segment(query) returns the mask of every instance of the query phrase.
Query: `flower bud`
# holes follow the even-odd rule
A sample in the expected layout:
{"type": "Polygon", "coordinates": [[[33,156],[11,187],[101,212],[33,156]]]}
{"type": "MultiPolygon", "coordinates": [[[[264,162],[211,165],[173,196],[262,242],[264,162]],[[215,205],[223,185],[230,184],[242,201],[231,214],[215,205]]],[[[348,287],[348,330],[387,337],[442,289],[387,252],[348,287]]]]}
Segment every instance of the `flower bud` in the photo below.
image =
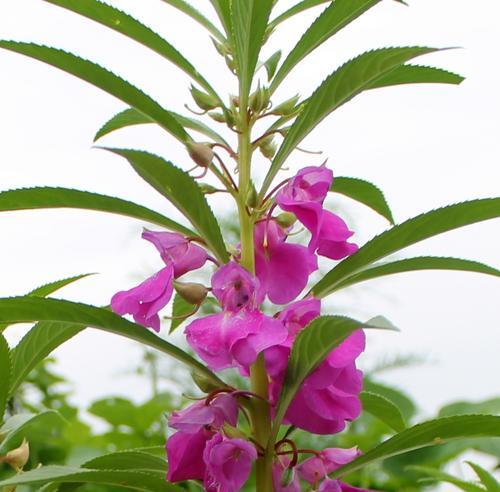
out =
{"type": "Polygon", "coordinates": [[[291,98],[283,102],[274,108],[273,107],[272,113],[281,116],[288,116],[294,113],[299,99],[299,95],[296,95],[291,98]]]}
{"type": "Polygon", "coordinates": [[[236,66],[234,61],[232,57],[228,55],[228,56],[225,57],[225,60],[226,64],[231,71],[231,72],[236,73],[236,66]]]}
{"type": "Polygon", "coordinates": [[[28,461],[30,452],[29,447],[29,443],[23,438],[22,444],[17,448],[8,452],[5,457],[4,460],[16,470],[22,470],[28,461]]]}
{"type": "Polygon", "coordinates": [[[207,114],[215,121],[220,123],[224,123],[226,122],[226,118],[224,114],[214,111],[210,112],[207,114]]]}
{"type": "Polygon", "coordinates": [[[272,159],[276,153],[277,149],[273,136],[269,136],[262,140],[260,144],[259,145],[259,149],[263,156],[267,158],[268,159],[272,159]]]}
{"type": "Polygon", "coordinates": [[[214,153],[212,149],[209,145],[200,143],[192,142],[188,142],[186,145],[189,154],[193,161],[200,167],[206,168],[213,162],[214,153]]]}
{"type": "Polygon", "coordinates": [[[263,89],[259,86],[255,92],[251,95],[249,101],[249,105],[251,109],[254,113],[259,113],[266,109],[269,103],[270,98],[270,94],[269,89],[265,87],[263,89]]]}
{"type": "Polygon", "coordinates": [[[294,482],[296,471],[295,473],[295,468],[286,468],[283,472],[281,479],[281,486],[283,487],[287,487],[292,484],[293,480],[294,482]]]}
{"type": "Polygon", "coordinates": [[[213,96],[196,88],[196,87],[192,85],[190,90],[193,98],[196,103],[202,110],[206,111],[214,109],[219,106],[218,100],[213,96]]]}
{"type": "Polygon", "coordinates": [[[297,218],[293,213],[288,212],[284,212],[280,214],[275,218],[275,219],[278,224],[279,225],[283,228],[286,229],[290,227],[296,222],[297,218]]]}
{"type": "Polygon", "coordinates": [[[215,187],[209,184],[205,183],[199,183],[199,186],[203,194],[207,194],[206,195],[215,193],[220,190],[215,187]]]}
{"type": "Polygon", "coordinates": [[[254,185],[252,181],[251,183],[247,193],[246,201],[246,205],[250,207],[250,208],[254,208],[257,206],[258,200],[258,195],[254,185]]]}
{"type": "Polygon", "coordinates": [[[208,394],[220,388],[205,376],[201,374],[196,372],[191,372],[191,376],[194,382],[198,387],[202,391],[208,394]]]}
{"type": "Polygon", "coordinates": [[[208,293],[208,289],[203,285],[198,283],[186,282],[174,281],[174,287],[178,294],[185,300],[189,303],[198,306],[204,301],[208,293]]]}
{"type": "Polygon", "coordinates": [[[229,46],[225,43],[221,43],[212,37],[211,36],[212,44],[213,42],[215,48],[220,55],[225,57],[226,56],[231,54],[231,50],[229,46]]]}

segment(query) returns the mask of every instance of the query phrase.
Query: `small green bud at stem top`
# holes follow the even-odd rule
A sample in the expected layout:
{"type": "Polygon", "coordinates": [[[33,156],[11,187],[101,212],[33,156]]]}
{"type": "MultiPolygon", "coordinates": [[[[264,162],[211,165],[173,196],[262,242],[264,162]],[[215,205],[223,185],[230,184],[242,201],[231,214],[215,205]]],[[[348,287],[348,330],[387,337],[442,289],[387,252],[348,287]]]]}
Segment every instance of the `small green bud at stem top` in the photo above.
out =
{"type": "Polygon", "coordinates": [[[270,94],[269,89],[265,87],[263,89],[259,86],[255,92],[250,96],[249,103],[251,109],[254,113],[258,114],[268,107],[270,98],[270,94]]]}
{"type": "Polygon", "coordinates": [[[217,99],[213,96],[202,91],[198,89],[192,85],[190,90],[193,98],[196,103],[202,110],[206,111],[214,109],[218,107],[219,103],[217,99]]]}
{"type": "Polygon", "coordinates": [[[185,300],[189,303],[198,306],[202,304],[206,297],[208,293],[208,289],[203,285],[198,283],[186,282],[174,281],[174,287],[177,293],[185,300]]]}
{"type": "Polygon", "coordinates": [[[201,143],[192,142],[188,142],[186,145],[189,154],[192,159],[198,166],[206,168],[212,163],[214,157],[214,153],[212,149],[209,145],[201,143]]]}
{"type": "Polygon", "coordinates": [[[258,202],[258,194],[252,181],[248,190],[248,191],[246,199],[246,205],[251,208],[255,208],[257,206],[258,202]]]}
{"type": "Polygon", "coordinates": [[[30,453],[29,444],[24,438],[22,444],[17,448],[8,452],[5,456],[3,460],[9,464],[13,468],[17,471],[21,471],[28,461],[30,453]]]}
{"type": "Polygon", "coordinates": [[[259,145],[259,149],[263,156],[267,158],[268,159],[272,159],[276,153],[277,149],[273,136],[271,135],[262,140],[259,145]]]}
{"type": "Polygon", "coordinates": [[[193,372],[191,375],[193,380],[200,390],[207,394],[217,390],[219,387],[215,385],[212,381],[207,378],[199,373],[193,372]]]}
{"type": "Polygon", "coordinates": [[[299,95],[297,95],[283,102],[274,108],[273,107],[272,113],[281,116],[290,116],[296,111],[296,107],[299,99],[299,95]]]}
{"type": "Polygon", "coordinates": [[[283,212],[276,217],[276,221],[281,227],[286,229],[287,228],[291,227],[295,223],[297,219],[295,215],[293,213],[287,212],[283,212]]]}
{"type": "Polygon", "coordinates": [[[203,194],[212,194],[217,192],[220,191],[219,189],[209,184],[205,183],[199,183],[199,186],[203,194]]]}

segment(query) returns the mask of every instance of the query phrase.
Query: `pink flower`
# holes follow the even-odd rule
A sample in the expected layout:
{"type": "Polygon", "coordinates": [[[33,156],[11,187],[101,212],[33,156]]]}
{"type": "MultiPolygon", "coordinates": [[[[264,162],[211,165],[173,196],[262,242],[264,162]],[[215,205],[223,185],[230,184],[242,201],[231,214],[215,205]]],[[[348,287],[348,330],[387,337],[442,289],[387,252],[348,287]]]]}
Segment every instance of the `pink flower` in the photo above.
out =
{"type": "MultiPolygon", "coordinates": [[[[335,448],[327,448],[319,453],[319,454],[302,462],[298,467],[298,472],[302,479],[312,484],[317,483],[338,468],[350,462],[361,454],[356,448],[347,449],[335,448]]],[[[337,490],[332,488],[331,490],[337,490]]]]}
{"type": "Polygon", "coordinates": [[[231,367],[238,367],[243,374],[247,374],[248,369],[255,361],[259,353],[272,346],[283,342],[287,336],[286,330],[279,321],[266,316],[259,311],[243,309],[235,313],[225,312],[207,316],[193,321],[186,329],[187,342],[212,370],[220,370],[231,367]]]}
{"type": "Polygon", "coordinates": [[[288,457],[279,457],[273,464],[273,470],[272,468],[274,491],[277,492],[300,492],[301,489],[298,475],[295,470],[287,471],[290,460],[288,457]],[[285,473],[291,473],[291,476],[286,476],[285,473]]]}
{"type": "Polygon", "coordinates": [[[342,489],[339,481],[330,479],[326,479],[321,483],[319,487],[318,492],[342,492],[342,489]]]}
{"type": "Polygon", "coordinates": [[[173,282],[174,270],[171,263],[139,285],[127,291],[121,291],[114,295],[111,301],[112,310],[119,315],[132,314],[136,322],[148,327],[150,327],[159,333],[160,327],[160,321],[158,313],[162,308],[166,306],[171,298],[173,291],[173,282]]]}
{"type": "Polygon", "coordinates": [[[189,434],[199,433],[204,428],[210,427],[213,430],[218,430],[227,422],[233,426],[237,426],[238,406],[232,395],[224,393],[218,395],[207,404],[205,400],[193,404],[181,411],[173,412],[169,419],[169,425],[179,431],[189,434]]]}
{"type": "Polygon", "coordinates": [[[260,287],[259,281],[254,277],[243,267],[232,261],[218,269],[212,278],[212,288],[214,294],[219,301],[224,310],[231,311],[237,311],[243,308],[255,308],[262,303],[263,299],[260,287]]]}
{"type": "Polygon", "coordinates": [[[277,195],[276,200],[281,209],[295,214],[298,219],[312,234],[311,242],[309,246],[311,250],[315,250],[317,245],[321,224],[323,209],[322,204],[329,190],[333,180],[333,172],[324,166],[317,167],[311,166],[300,170],[277,195]]]}
{"type": "Polygon", "coordinates": [[[256,275],[269,298],[274,304],[284,304],[295,299],[306,286],[310,274],[318,268],[316,256],[302,245],[285,243],[287,236],[284,230],[279,226],[275,220],[264,221],[258,223],[255,228],[255,251],[256,275]]]}
{"type": "Polygon", "coordinates": [[[151,242],[157,249],[166,265],[172,263],[174,267],[174,276],[177,278],[190,271],[195,270],[203,266],[208,258],[207,252],[202,248],[194,244],[185,237],[177,233],[152,231],[145,229],[141,237],[151,242]]]}
{"type": "Polygon", "coordinates": [[[318,239],[318,246],[317,253],[322,256],[325,256],[331,259],[338,260],[355,253],[359,248],[356,244],[347,242],[347,239],[353,235],[353,232],[349,230],[347,224],[338,216],[324,209],[318,239]]]}
{"type": "Polygon", "coordinates": [[[257,453],[255,447],[248,442],[242,439],[232,439],[223,437],[221,434],[216,434],[206,445],[203,455],[203,459],[206,465],[206,472],[204,480],[205,489],[209,492],[238,492],[248,479],[253,463],[257,458],[257,453]]]}
{"type": "Polygon", "coordinates": [[[203,429],[198,432],[193,434],[190,433],[178,432],[172,435],[167,441],[166,448],[169,466],[168,467],[167,480],[170,482],[175,482],[187,480],[203,480],[206,472],[206,466],[202,456],[208,440],[213,436],[212,432],[203,429]]]}

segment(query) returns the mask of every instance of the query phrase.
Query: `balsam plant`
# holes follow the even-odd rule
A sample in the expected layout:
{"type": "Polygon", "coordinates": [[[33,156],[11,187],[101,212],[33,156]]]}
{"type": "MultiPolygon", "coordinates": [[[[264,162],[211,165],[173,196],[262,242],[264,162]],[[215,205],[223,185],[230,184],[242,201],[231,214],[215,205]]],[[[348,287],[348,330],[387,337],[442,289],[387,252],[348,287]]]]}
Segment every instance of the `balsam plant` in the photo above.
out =
{"type": "MultiPolygon", "coordinates": [[[[379,48],[360,54],[331,72],[310,96],[276,100],[275,91],[312,51],[381,1],[377,0],[304,0],[278,15],[279,0],[208,0],[217,20],[211,21],[185,0],[164,0],[202,25],[212,39],[216,55],[222,56],[239,83],[237,95],[219,95],[207,79],[171,43],[123,11],[96,0],[46,0],[111,28],[155,51],[192,78],[192,97],[208,121],[173,113],[123,79],[95,63],[57,49],[25,42],[0,41],[0,47],[47,63],[87,81],[123,101],[128,107],[101,127],[95,139],[123,127],[154,122],[186,147],[186,162],[180,168],[162,157],[138,149],[104,148],[127,161],[139,175],[184,215],[188,226],[131,201],[78,190],[59,188],[32,188],[0,192],[1,211],[58,207],[90,209],[126,215],[155,225],[155,230],[146,229],[142,237],[156,247],[164,266],[138,286],[116,293],[109,309],[42,297],[48,292],[0,300],[0,323],[38,322],[12,352],[2,337],[0,348],[2,373],[0,403],[5,403],[34,362],[89,325],[133,339],[187,364],[205,397],[168,417],[173,432],[167,440],[168,470],[166,481],[154,455],[142,450],[132,459],[106,458],[95,460],[81,468],[47,467],[24,472],[17,462],[17,475],[0,483],[3,487],[48,483],[43,490],[68,490],[62,483],[105,483],[138,490],[181,490],[175,482],[198,481],[208,491],[237,492],[254,472],[258,492],[311,490],[320,491],[361,491],[349,484],[346,475],[378,460],[463,437],[500,436],[500,417],[489,415],[464,415],[435,419],[407,429],[397,405],[376,392],[362,392],[362,375],[355,362],[365,346],[364,329],[387,327],[377,319],[365,322],[337,315],[320,315],[322,299],[348,286],[391,274],[424,269],[460,270],[500,276],[499,271],[475,261],[431,256],[394,260],[387,257],[415,243],[459,227],[500,216],[500,198],[473,200],[434,210],[396,225],[382,193],[373,184],[353,177],[335,177],[327,165],[303,167],[297,174],[278,177],[301,142],[330,114],[357,95],[381,87],[414,83],[460,84],[462,77],[437,68],[410,64],[413,59],[440,49],[420,46],[379,48]],[[362,454],[357,448],[301,449],[292,435],[297,428],[316,434],[336,434],[359,416],[362,406],[398,431],[384,443],[362,454]],[[393,225],[361,247],[348,240],[353,234],[343,219],[323,206],[328,192],[344,194],[373,208],[393,225]],[[326,7],[287,55],[266,52],[266,41],[286,20],[320,4],[326,7]],[[224,192],[232,199],[238,214],[240,240],[234,245],[226,241],[208,201],[215,192],[224,192]],[[161,330],[159,313],[175,294],[173,321],[187,320],[186,338],[199,360],[152,332],[161,330]],[[212,265],[211,285],[181,281],[184,274],[212,265]],[[234,367],[250,384],[235,388],[216,372],[234,367]],[[262,184],[252,178],[257,150],[269,161],[262,184]],[[318,256],[331,260],[330,271],[310,287],[309,276],[318,269],[318,256]],[[206,302],[217,305],[217,312],[191,319],[206,302]],[[219,188],[200,181],[210,174],[220,182],[219,188]],[[262,118],[273,122],[263,132],[256,132],[262,118]],[[214,127],[225,129],[232,137],[223,137],[214,127]],[[204,141],[193,138],[191,131],[203,134],[204,141]]],[[[1,430],[0,455],[20,449],[23,420],[14,415],[1,430]]]]}

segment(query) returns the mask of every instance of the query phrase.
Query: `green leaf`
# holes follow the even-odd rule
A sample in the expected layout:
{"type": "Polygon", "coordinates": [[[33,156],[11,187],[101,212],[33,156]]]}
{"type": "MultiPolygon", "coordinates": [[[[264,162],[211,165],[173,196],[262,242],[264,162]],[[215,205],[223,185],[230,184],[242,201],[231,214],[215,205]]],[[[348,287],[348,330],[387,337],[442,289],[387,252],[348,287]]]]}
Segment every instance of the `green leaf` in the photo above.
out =
{"type": "Polygon", "coordinates": [[[264,62],[264,66],[266,70],[268,79],[268,81],[270,81],[274,75],[276,71],[277,67],[278,64],[282,54],[281,50],[278,50],[272,55],[264,62]]]}
{"type": "Polygon", "coordinates": [[[345,280],[339,283],[330,293],[355,284],[376,278],[394,274],[426,270],[442,270],[459,271],[479,273],[500,277],[500,271],[479,262],[456,258],[427,256],[423,257],[410,258],[373,266],[349,277],[345,280]]]}
{"type": "Polygon", "coordinates": [[[482,467],[472,462],[467,461],[467,463],[474,471],[479,478],[481,482],[486,488],[487,492],[500,492],[500,484],[493,475],[482,467]]]}
{"type": "Polygon", "coordinates": [[[335,177],[330,191],[344,195],[367,206],[388,220],[392,224],[394,224],[394,218],[383,193],[378,187],[367,181],[358,178],[344,177],[335,177]]]}
{"type": "MultiPolygon", "coordinates": [[[[82,467],[91,469],[138,470],[148,471],[154,473],[160,473],[164,476],[167,470],[167,463],[165,459],[139,450],[130,450],[117,452],[97,457],[83,464],[82,467]]],[[[165,453],[163,448],[163,454],[165,453]]]]}
{"type": "Polygon", "coordinates": [[[391,401],[400,411],[406,421],[410,420],[416,413],[417,409],[415,404],[411,398],[399,389],[381,384],[372,380],[371,378],[365,376],[363,386],[365,391],[376,393],[391,401]]]}
{"type": "Polygon", "coordinates": [[[333,0],[303,0],[287,10],[281,14],[271,21],[270,26],[274,28],[281,23],[298,14],[304,11],[322,4],[328,3],[333,0]]]}
{"type": "Polygon", "coordinates": [[[232,40],[232,32],[231,9],[231,0],[210,0],[210,2],[214,8],[217,14],[227,36],[228,40],[232,40]]]}
{"type": "MultiPolygon", "coordinates": [[[[114,131],[131,126],[156,123],[151,118],[133,108],[129,108],[117,114],[105,123],[98,131],[94,137],[94,142],[106,135],[114,131]]],[[[214,141],[229,146],[226,140],[208,126],[197,120],[183,116],[175,112],[171,112],[178,122],[185,127],[198,132],[212,139],[214,141]]]]}
{"type": "Polygon", "coordinates": [[[161,107],[158,103],[128,82],[102,67],[94,63],[67,52],[50,47],[28,43],[8,41],[0,41],[0,47],[15,52],[22,54],[46,63],[73,75],[99,88],[138,110],[152,119],[173,136],[183,143],[189,141],[190,137],[170,112],[161,107]]]}
{"type": "Polygon", "coordinates": [[[44,0],[47,2],[64,8],[72,11],[101,24],[126,36],[149,48],[175,65],[182,70],[220,101],[219,97],[212,87],[207,81],[189,61],[173,46],[154,31],[131,16],[109,5],[96,0],[80,0],[76,2],[72,0],[44,0]]]}
{"type": "Polygon", "coordinates": [[[88,409],[90,413],[105,420],[107,422],[114,427],[127,426],[133,428],[137,428],[137,408],[133,402],[125,398],[119,397],[108,397],[93,402],[88,409]]]}
{"type": "Polygon", "coordinates": [[[24,438],[29,440],[31,435],[40,434],[50,434],[53,430],[55,425],[59,425],[63,422],[62,417],[56,412],[51,410],[37,414],[17,414],[7,420],[0,428],[0,435],[3,439],[0,443],[0,455],[4,455],[10,450],[19,446],[24,438]]]}
{"type": "MultiPolygon", "coordinates": [[[[28,295],[38,297],[45,297],[72,283],[84,278],[88,277],[95,274],[87,273],[63,279],[45,284],[32,290],[28,295]]],[[[0,201],[1,199],[1,192],[0,194],[0,201]]]]}
{"type": "Polygon", "coordinates": [[[188,302],[176,293],[174,297],[172,311],[172,316],[169,333],[173,333],[178,327],[182,325],[185,320],[184,316],[186,316],[190,313],[192,313],[196,306],[188,302]]]}
{"type": "Polygon", "coordinates": [[[424,47],[395,47],[393,48],[385,48],[366,52],[347,62],[330,75],[316,90],[304,104],[304,108],[290,128],[277,153],[263,183],[261,194],[266,193],[274,178],[290,154],[311,131],[328,115],[353,98],[374,85],[378,80],[406,62],[418,56],[437,51],[436,49],[424,47]]]}
{"type": "Polygon", "coordinates": [[[409,466],[405,469],[412,471],[425,475],[433,478],[427,478],[418,481],[420,482],[435,481],[442,482],[446,482],[454,485],[459,488],[465,492],[484,492],[484,489],[472,483],[461,480],[453,476],[431,467],[417,466],[409,466]]]}
{"type": "Polygon", "coordinates": [[[440,444],[451,440],[472,437],[500,437],[500,417],[485,415],[469,415],[449,417],[428,421],[410,428],[396,435],[349,463],[341,467],[331,474],[335,478],[362,468],[367,465],[376,461],[405,453],[412,450],[440,444]]]}
{"type": "Polygon", "coordinates": [[[272,94],[285,78],[297,64],[318,47],[368,10],[382,0],[335,0],[321,13],[305,32],[281,65],[269,88],[272,94]]]}
{"type": "Polygon", "coordinates": [[[44,299],[29,297],[0,298],[0,322],[24,322],[47,321],[68,323],[85,327],[91,327],[119,335],[139,342],[145,345],[156,349],[182,362],[193,369],[201,376],[207,378],[215,384],[224,387],[225,385],[220,379],[203,365],[184,351],[160,338],[144,327],[129,321],[105,309],[83,304],[68,301],[52,299],[44,299]]]}
{"type": "Polygon", "coordinates": [[[445,406],[440,409],[438,416],[441,417],[456,415],[476,413],[481,414],[493,414],[500,415],[500,397],[496,397],[488,400],[477,402],[473,402],[461,401],[452,403],[445,406]]]}
{"type": "Polygon", "coordinates": [[[395,431],[400,432],[406,428],[406,424],[399,408],[392,402],[384,396],[372,392],[364,391],[360,394],[360,399],[362,404],[363,410],[371,414],[383,422],[395,431]]]}
{"type": "Polygon", "coordinates": [[[205,240],[207,245],[221,262],[227,262],[229,259],[218,223],[212,211],[198,185],[189,175],[171,163],[155,155],[142,151],[122,149],[104,148],[109,151],[126,158],[138,174],[154,188],[171,202],[192,224],[201,237],[205,240]]]}
{"type": "Polygon", "coordinates": [[[155,211],[129,201],[114,197],[83,191],[65,188],[43,187],[36,187],[5,191],[0,193],[0,211],[9,211],[54,208],[72,208],[99,211],[118,214],[149,222],[189,236],[195,234],[192,230],[170,219],[155,211]]]}
{"type": "Polygon", "coordinates": [[[429,83],[434,83],[458,85],[466,79],[455,73],[438,68],[428,66],[412,65],[404,65],[397,68],[392,72],[375,82],[370,88],[373,89],[384,87],[408,84],[429,83]]]}
{"type": "Polygon", "coordinates": [[[162,0],[166,3],[184,13],[190,17],[204,27],[217,39],[221,42],[226,42],[224,35],[215,27],[215,25],[196,9],[192,6],[183,0],[162,0]]]}
{"type": "Polygon", "coordinates": [[[246,106],[259,56],[263,43],[269,18],[273,5],[273,0],[232,0],[231,5],[231,20],[233,31],[235,54],[235,59],[238,69],[240,88],[240,97],[243,105],[246,106]]]}
{"type": "Polygon", "coordinates": [[[329,294],[339,283],[356,274],[374,262],[382,258],[430,237],[467,225],[494,218],[500,217],[500,198],[491,198],[489,199],[480,199],[464,202],[433,210],[410,219],[380,234],[359,249],[357,253],[344,260],[326,274],[324,278],[313,287],[312,291],[316,297],[320,298],[329,294]]]}
{"type": "Polygon", "coordinates": [[[181,492],[185,490],[165,481],[164,477],[142,471],[118,470],[95,470],[65,466],[60,466],[52,465],[35,469],[15,476],[0,482],[0,486],[6,487],[16,485],[42,484],[47,482],[62,483],[72,482],[73,483],[102,484],[119,486],[121,488],[136,490],[147,492],[181,492]]]}
{"type": "Polygon", "coordinates": [[[85,328],[78,324],[46,321],[38,323],[32,328],[26,334],[12,351],[12,376],[10,388],[10,395],[13,395],[20,385],[32,370],[54,350],[62,344],[81,332],[85,328]]]}
{"type": "Polygon", "coordinates": [[[2,423],[9,395],[9,390],[12,371],[12,366],[9,346],[3,335],[0,332],[0,376],[1,374],[0,383],[0,423],[2,423]]]}

